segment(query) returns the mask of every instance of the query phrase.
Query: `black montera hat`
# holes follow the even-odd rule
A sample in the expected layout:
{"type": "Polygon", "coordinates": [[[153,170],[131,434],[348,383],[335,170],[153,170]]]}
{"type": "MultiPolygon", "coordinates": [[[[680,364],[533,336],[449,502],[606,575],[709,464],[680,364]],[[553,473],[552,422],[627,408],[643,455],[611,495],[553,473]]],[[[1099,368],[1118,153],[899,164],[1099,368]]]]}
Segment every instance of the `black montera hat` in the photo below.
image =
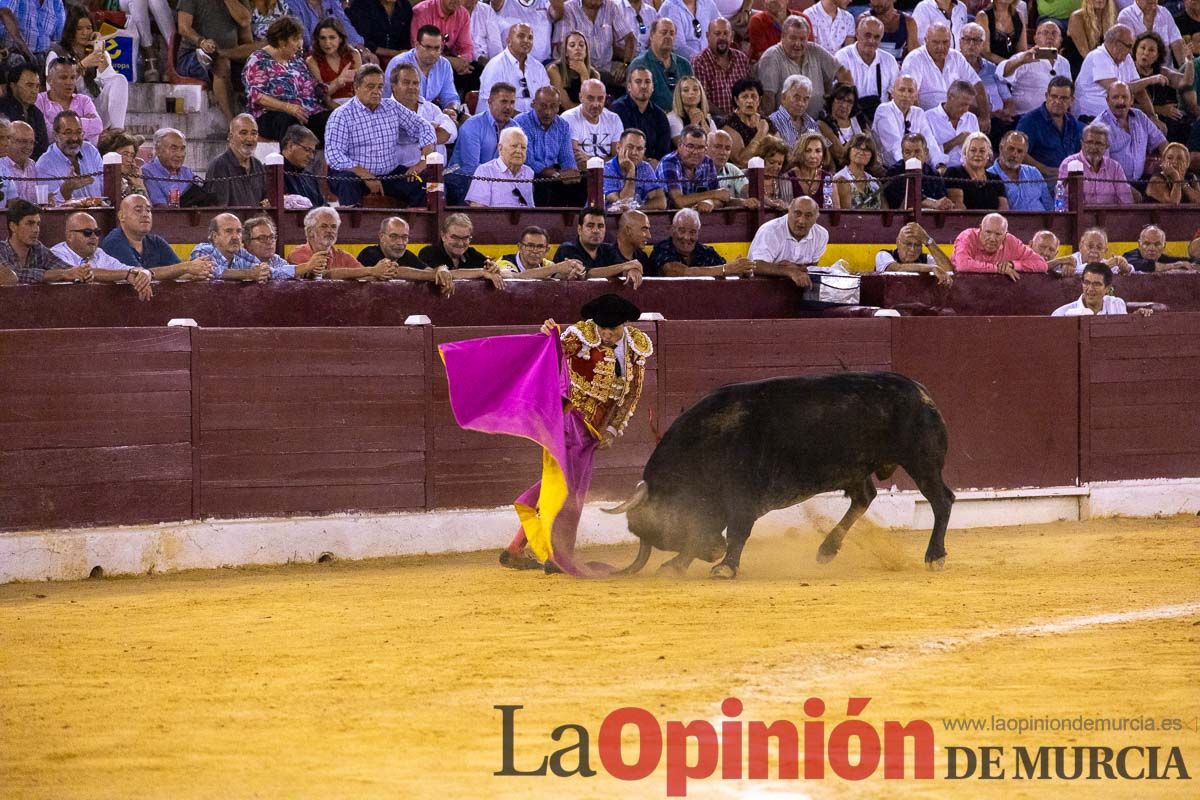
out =
{"type": "Polygon", "coordinates": [[[641,315],[640,309],[631,302],[620,296],[612,293],[608,293],[595,298],[582,307],[581,314],[584,319],[590,319],[602,328],[613,328],[623,323],[637,321],[641,315]]]}

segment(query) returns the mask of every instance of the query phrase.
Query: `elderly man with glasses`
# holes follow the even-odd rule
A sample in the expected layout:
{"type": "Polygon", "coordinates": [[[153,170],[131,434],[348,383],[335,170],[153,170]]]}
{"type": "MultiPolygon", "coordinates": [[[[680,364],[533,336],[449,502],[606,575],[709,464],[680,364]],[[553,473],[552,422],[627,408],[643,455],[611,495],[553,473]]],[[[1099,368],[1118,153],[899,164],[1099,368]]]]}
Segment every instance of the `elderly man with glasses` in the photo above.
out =
{"type": "Polygon", "coordinates": [[[243,247],[253,256],[271,268],[273,276],[297,278],[321,278],[324,274],[328,261],[328,254],[324,252],[314,253],[306,262],[295,265],[289,263],[277,253],[277,232],[273,221],[268,216],[256,216],[246,221],[243,226],[243,247]]]}
{"type": "Polygon", "coordinates": [[[82,271],[81,279],[85,282],[108,283],[126,282],[132,287],[140,300],[145,301],[153,296],[150,270],[124,264],[105,252],[100,246],[101,236],[103,232],[91,215],[80,212],[69,215],[66,221],[65,240],[51,248],[52,253],[67,264],[82,271]]]}
{"type": "Polygon", "coordinates": [[[1107,31],[1101,44],[1085,56],[1076,80],[1075,114],[1084,122],[1088,122],[1104,113],[1107,108],[1107,92],[1112,83],[1120,81],[1128,85],[1136,103],[1152,120],[1161,125],[1145,90],[1150,86],[1167,84],[1169,79],[1159,74],[1140,78],[1131,54],[1134,44],[1134,33],[1127,25],[1117,24],[1107,31]]]}

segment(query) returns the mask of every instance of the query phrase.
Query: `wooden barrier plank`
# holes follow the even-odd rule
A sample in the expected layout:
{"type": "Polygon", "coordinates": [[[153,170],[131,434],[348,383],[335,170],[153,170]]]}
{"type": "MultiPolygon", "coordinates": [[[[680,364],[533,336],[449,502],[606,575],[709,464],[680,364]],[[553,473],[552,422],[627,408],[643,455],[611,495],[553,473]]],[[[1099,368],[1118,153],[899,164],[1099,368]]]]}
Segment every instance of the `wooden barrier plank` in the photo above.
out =
{"type": "Polygon", "coordinates": [[[190,392],[181,391],[177,392],[147,392],[143,393],[78,395],[64,394],[42,395],[13,395],[5,397],[0,406],[0,422],[72,420],[89,415],[100,415],[111,416],[113,425],[119,426],[128,422],[124,418],[131,415],[168,415],[190,413],[190,392]]]}
{"type": "Polygon", "coordinates": [[[1153,354],[1148,353],[1145,357],[1137,360],[1127,359],[1092,359],[1091,382],[1095,384],[1114,382],[1118,383],[1141,382],[1164,380],[1189,380],[1200,379],[1200,359],[1193,356],[1181,356],[1153,354]]]}
{"type": "Polygon", "coordinates": [[[1127,328],[1123,325],[1121,329],[1130,331],[1129,335],[1094,337],[1091,348],[1091,357],[1096,360],[1110,360],[1127,359],[1138,360],[1166,355],[1171,357],[1200,356],[1200,339],[1196,337],[1197,330],[1160,335],[1153,335],[1138,332],[1136,328],[1127,328]]]}
{"type": "MultiPolygon", "coordinates": [[[[137,354],[190,351],[189,337],[186,329],[164,328],[91,328],[84,336],[75,328],[28,330],[0,330],[0,353],[5,359],[31,353],[50,352],[64,354],[119,354],[128,358],[130,354],[137,354]]],[[[60,290],[68,287],[55,287],[60,290]]]]}
{"type": "Polygon", "coordinates": [[[203,355],[240,350],[265,350],[276,352],[301,348],[306,352],[328,351],[337,354],[348,350],[359,352],[371,352],[383,355],[393,355],[407,351],[419,353],[422,345],[421,337],[410,328],[347,327],[343,328],[291,328],[283,329],[261,328],[222,328],[204,329],[204,334],[198,341],[197,352],[203,355]]]}
{"type": "Polygon", "coordinates": [[[369,351],[305,350],[297,346],[292,349],[273,351],[258,349],[197,353],[199,371],[203,380],[218,376],[271,377],[305,376],[312,377],[379,376],[419,376],[423,368],[420,354],[391,354],[369,351]]]}
{"type": "Polygon", "coordinates": [[[244,488],[232,487],[206,490],[204,497],[204,517],[209,518],[233,518],[263,516],[319,515],[343,512],[384,512],[421,510],[424,506],[425,497],[424,486],[418,482],[397,484],[358,484],[350,485],[244,488]]]}
{"type": "Polygon", "coordinates": [[[1146,455],[1122,453],[1116,454],[1100,448],[1092,446],[1090,474],[1084,477],[1088,481],[1108,481],[1159,478],[1197,478],[1197,452],[1146,455]]]}
{"type": "Polygon", "coordinates": [[[272,428],[260,430],[232,429],[202,430],[198,445],[206,455],[269,454],[324,452],[375,452],[386,451],[419,452],[424,449],[424,428],[419,422],[402,425],[367,426],[363,425],[329,427],[311,426],[292,428],[272,428]]]}
{"type": "Polygon", "coordinates": [[[0,405],[7,403],[9,398],[31,395],[69,395],[73,396],[157,392],[191,392],[191,376],[187,370],[144,371],[114,372],[107,374],[49,373],[38,374],[26,371],[20,377],[20,385],[10,380],[4,367],[0,365],[0,405]]]}
{"type": "MultiPolygon", "coordinates": [[[[1155,418],[1140,426],[1136,420],[1127,420],[1127,425],[1104,429],[1094,429],[1090,435],[1092,447],[1095,451],[1111,455],[1194,454],[1200,451],[1200,424],[1173,426],[1164,424],[1155,418]]],[[[1196,420],[1200,411],[1200,402],[1189,409],[1192,420],[1196,420]]]]}
{"type": "Polygon", "coordinates": [[[424,393],[418,389],[422,378],[406,378],[398,376],[351,376],[332,380],[298,376],[290,377],[273,377],[269,380],[251,380],[230,376],[213,376],[202,386],[202,402],[224,403],[229,402],[274,402],[303,401],[313,403],[351,399],[384,398],[391,399],[407,395],[420,396],[424,393]]]}
{"type": "Polygon", "coordinates": [[[314,404],[302,402],[284,403],[201,403],[202,431],[215,430],[255,430],[317,427],[322,426],[387,426],[401,419],[419,416],[422,410],[420,404],[395,401],[343,401],[314,404]]]}
{"type": "Polygon", "coordinates": [[[49,447],[62,448],[131,446],[190,442],[191,418],[187,413],[167,415],[139,415],[134,423],[115,424],[111,419],[86,416],[76,419],[0,422],[0,451],[24,450],[49,447]]]}
{"type": "MultiPolygon", "coordinates": [[[[75,352],[69,353],[48,350],[44,352],[16,354],[0,353],[0,375],[4,376],[5,384],[21,389],[21,381],[28,377],[37,379],[49,373],[77,375],[101,375],[120,374],[132,371],[145,373],[190,370],[191,356],[185,352],[152,352],[140,353],[134,358],[127,354],[109,353],[88,354],[75,352]]],[[[94,329],[80,328],[79,333],[91,333],[94,329]]]]}
{"type": "Polygon", "coordinates": [[[1159,403],[1167,404],[1192,402],[1195,398],[1200,398],[1200,380],[1159,380],[1148,383],[1107,383],[1091,385],[1092,404],[1095,409],[1110,406],[1125,408],[1131,414],[1139,413],[1139,406],[1150,398],[1159,403]]]}
{"type": "Polygon", "coordinates": [[[378,452],[307,453],[218,455],[201,454],[201,477],[207,487],[308,486],[366,484],[393,484],[423,480],[423,456],[419,451],[410,453],[382,451],[378,452]]]}
{"type": "Polygon", "coordinates": [[[136,482],[124,479],[114,482],[73,485],[55,485],[47,483],[14,489],[0,488],[0,529],[8,530],[164,522],[188,519],[191,515],[192,483],[189,476],[182,480],[165,480],[143,479],[136,482]]]}
{"type": "MultiPolygon", "coordinates": [[[[1144,402],[1135,408],[1110,407],[1092,408],[1092,429],[1097,430],[1119,429],[1131,427],[1138,428],[1162,428],[1168,432],[1184,430],[1200,426],[1200,397],[1189,403],[1179,403],[1165,404],[1144,402]]],[[[1200,461],[1196,469],[1200,474],[1200,461]]]]}
{"type": "Polygon", "coordinates": [[[121,482],[191,480],[191,454],[189,444],[166,444],[162,445],[42,449],[0,452],[0,475],[4,475],[6,487],[73,486],[92,484],[121,482]]]}

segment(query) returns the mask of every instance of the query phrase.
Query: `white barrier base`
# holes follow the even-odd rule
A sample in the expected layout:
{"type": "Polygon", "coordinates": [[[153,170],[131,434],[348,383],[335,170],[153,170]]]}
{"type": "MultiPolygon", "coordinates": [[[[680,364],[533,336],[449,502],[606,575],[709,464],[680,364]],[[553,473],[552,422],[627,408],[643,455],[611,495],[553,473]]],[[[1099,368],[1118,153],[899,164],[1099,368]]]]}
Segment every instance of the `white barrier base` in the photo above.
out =
{"type": "MultiPolygon", "coordinates": [[[[508,543],[518,524],[510,506],[496,509],[377,515],[343,515],[172,523],[118,527],[0,533],[0,582],[81,579],[99,569],[103,575],[141,574],[182,570],[316,561],[326,552],[338,560],[498,549],[508,543]]],[[[1004,491],[959,491],[952,516],[951,528],[1016,525],[1117,516],[1142,517],[1200,512],[1200,479],[1160,480],[1101,483],[1090,486],[1004,491]]],[[[928,502],[917,492],[880,491],[866,518],[880,527],[926,531],[933,524],[928,502]]],[[[828,529],[841,517],[849,503],[841,494],[825,494],[794,508],[770,513],[759,524],[760,531],[781,531],[794,526],[828,529]]],[[[603,514],[598,503],[585,508],[578,539],[582,545],[632,542],[623,517],[603,514]]]]}

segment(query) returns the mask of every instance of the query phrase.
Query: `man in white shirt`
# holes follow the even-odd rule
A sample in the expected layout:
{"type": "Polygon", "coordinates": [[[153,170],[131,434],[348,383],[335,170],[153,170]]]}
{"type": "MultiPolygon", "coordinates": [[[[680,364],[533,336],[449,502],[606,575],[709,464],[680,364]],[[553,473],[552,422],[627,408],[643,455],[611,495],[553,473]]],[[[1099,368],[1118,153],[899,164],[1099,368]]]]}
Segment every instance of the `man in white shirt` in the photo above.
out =
{"type": "Polygon", "coordinates": [[[1027,49],[1002,62],[997,68],[1001,79],[1009,83],[1016,113],[1022,115],[1034,111],[1043,103],[1050,80],[1059,75],[1071,77],[1070,65],[1059,50],[1062,38],[1061,32],[1057,24],[1050,19],[1038,25],[1034,37],[1035,47],[1027,49]],[[1055,50],[1053,59],[1039,56],[1039,51],[1055,50]]]}
{"type": "Polygon", "coordinates": [[[885,29],[882,21],[875,17],[863,14],[858,20],[856,41],[836,52],[835,59],[849,72],[858,91],[860,104],[868,118],[872,118],[877,107],[888,98],[892,85],[899,74],[899,66],[892,54],[879,49],[885,29]]]}
{"type": "Polygon", "coordinates": [[[472,38],[475,49],[476,61],[484,65],[491,59],[497,56],[504,49],[505,41],[500,32],[499,21],[493,7],[483,0],[463,0],[463,4],[470,14],[470,25],[472,38]]]}
{"type": "Polygon", "coordinates": [[[533,59],[542,64],[550,60],[553,37],[553,24],[562,18],[562,3],[553,3],[549,0],[492,0],[492,7],[497,16],[501,34],[506,42],[510,28],[517,23],[524,23],[530,26],[534,37],[533,59]]]}
{"type": "Polygon", "coordinates": [[[806,10],[805,15],[812,25],[814,41],[831,53],[835,53],[844,47],[851,45],[855,40],[855,26],[854,17],[846,9],[850,0],[819,0],[806,10]]]}
{"type": "MultiPolygon", "coordinates": [[[[435,150],[445,158],[447,154],[445,145],[453,143],[457,138],[457,126],[446,113],[420,95],[420,74],[415,65],[403,63],[398,65],[392,74],[392,97],[399,103],[415,113],[432,127],[436,140],[435,150]]],[[[402,164],[410,166],[423,159],[421,144],[403,130],[399,130],[396,147],[403,151],[400,156],[402,164]]]]}
{"type": "Polygon", "coordinates": [[[973,88],[964,81],[955,81],[950,86],[944,103],[926,113],[926,119],[945,157],[945,165],[949,167],[962,165],[962,144],[968,135],[979,130],[978,122],[975,114],[968,110],[975,96],[973,88]]]}
{"type": "Polygon", "coordinates": [[[917,42],[925,45],[929,30],[936,24],[948,24],[953,40],[957,45],[959,33],[963,26],[975,18],[962,0],[922,0],[913,8],[912,16],[917,28],[917,42]]]}
{"type": "Polygon", "coordinates": [[[1185,66],[1191,57],[1175,19],[1164,9],[1160,7],[1159,0],[1134,0],[1134,4],[1120,10],[1117,16],[1117,22],[1128,26],[1136,36],[1150,29],[1158,34],[1171,50],[1176,65],[1185,66]]]}
{"type": "Polygon", "coordinates": [[[492,86],[496,83],[508,83],[516,87],[516,107],[519,112],[529,111],[532,107],[532,99],[537,90],[550,84],[547,72],[541,62],[530,56],[534,46],[534,37],[531,27],[524,23],[516,23],[509,28],[506,49],[495,58],[490,60],[481,75],[478,102],[485,103],[490,95],[492,86]]]}
{"type": "Polygon", "coordinates": [[[643,52],[649,49],[650,30],[659,15],[657,10],[649,0],[621,0],[620,4],[629,26],[635,38],[634,54],[643,52]]]}
{"type": "Polygon", "coordinates": [[[570,126],[572,143],[579,170],[586,169],[587,160],[593,156],[607,160],[611,157],[624,129],[622,121],[616,113],[605,108],[606,90],[602,80],[590,79],[581,84],[579,105],[563,113],[562,118],[570,126]]]}
{"type": "Polygon", "coordinates": [[[902,159],[902,143],[906,134],[920,134],[924,137],[929,153],[929,163],[935,166],[945,161],[939,142],[928,122],[925,113],[916,103],[919,92],[919,83],[915,77],[905,74],[897,78],[892,87],[891,100],[880,105],[874,117],[873,130],[881,148],[880,158],[884,164],[892,164],[902,159]]]}
{"type": "Polygon", "coordinates": [[[9,140],[5,154],[0,160],[0,167],[7,178],[24,178],[25,180],[8,182],[14,187],[13,193],[6,192],[5,204],[11,200],[19,198],[37,204],[36,190],[38,174],[35,162],[32,157],[36,142],[36,135],[33,128],[25,122],[18,120],[11,123],[9,140]]]}
{"type": "Polygon", "coordinates": [[[904,59],[901,71],[916,78],[920,88],[917,103],[922,109],[929,110],[944,102],[949,85],[956,80],[963,80],[973,86],[976,92],[975,109],[981,129],[985,131],[990,127],[990,104],[981,79],[959,51],[951,49],[951,29],[944,23],[938,23],[930,26],[923,46],[912,52],[904,59]]]}
{"type": "Polygon", "coordinates": [[[490,208],[507,207],[530,208],[534,207],[533,188],[533,170],[525,163],[529,139],[520,127],[510,127],[500,131],[498,148],[499,156],[494,160],[481,164],[474,173],[470,188],[465,197],[468,206],[490,208]]]}
{"type": "Polygon", "coordinates": [[[146,269],[125,265],[106,253],[99,247],[101,230],[91,215],[82,212],[72,214],[67,218],[65,228],[65,240],[51,248],[51,252],[73,268],[82,267],[91,269],[90,281],[98,283],[110,283],[127,282],[135,291],[139,299],[144,301],[152,298],[151,273],[146,269]]]}
{"type": "Polygon", "coordinates": [[[1076,80],[1075,115],[1089,121],[1103,113],[1107,108],[1107,88],[1117,80],[1129,85],[1136,104],[1153,120],[1158,120],[1145,90],[1147,86],[1166,83],[1167,79],[1160,74],[1141,79],[1131,56],[1135,36],[1131,29],[1123,24],[1117,24],[1106,32],[1102,44],[1085,56],[1076,80]]]}
{"type": "MultiPolygon", "coordinates": [[[[1078,300],[1055,309],[1051,315],[1056,317],[1069,316],[1104,315],[1122,315],[1128,313],[1125,302],[1121,299],[1107,293],[1113,279],[1113,274],[1110,268],[1102,263],[1089,263],[1083,268],[1082,283],[1082,294],[1078,300]]],[[[1147,317],[1153,313],[1151,308],[1142,308],[1134,313],[1147,317]]]]}
{"type": "Polygon", "coordinates": [[[828,232],[817,223],[819,208],[814,200],[806,195],[791,200],[786,216],[778,217],[766,223],[757,230],[749,248],[748,256],[754,263],[754,274],[759,275],[786,277],[801,289],[811,286],[808,268],[816,265],[824,254],[829,239],[828,232]]]}

